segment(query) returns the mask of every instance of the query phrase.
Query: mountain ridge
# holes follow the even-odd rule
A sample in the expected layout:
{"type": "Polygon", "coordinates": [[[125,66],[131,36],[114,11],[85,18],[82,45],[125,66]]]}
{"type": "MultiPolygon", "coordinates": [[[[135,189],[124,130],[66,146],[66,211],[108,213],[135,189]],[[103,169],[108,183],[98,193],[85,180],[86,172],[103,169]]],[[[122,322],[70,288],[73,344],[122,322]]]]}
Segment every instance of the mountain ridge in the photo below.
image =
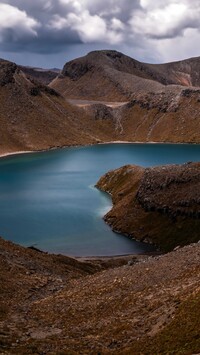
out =
{"type": "MultiPolygon", "coordinates": [[[[0,144],[0,153],[29,150],[40,150],[71,145],[86,144],[93,144],[101,142],[117,141],[144,142],[179,142],[200,143],[199,107],[200,97],[200,89],[196,86],[186,86],[174,84],[165,85],[160,82],[151,79],[152,68],[149,73],[149,66],[135,60],[118,52],[105,50],[92,52],[86,56],[65,64],[62,74],[58,76],[47,86],[42,83],[32,76],[26,73],[14,63],[4,60],[0,60],[0,118],[2,137],[0,144]],[[91,61],[92,56],[92,68],[87,66],[91,61]],[[82,101],[81,105],[76,104],[76,101],[82,101]]],[[[191,59],[195,66],[199,64],[199,58],[191,59]]],[[[188,60],[185,60],[186,65],[192,72],[192,66],[188,66],[188,60]]],[[[161,70],[165,64],[155,66],[161,70]]],[[[179,66],[181,62],[173,64],[179,66]]]]}
{"type": "MultiPolygon", "coordinates": [[[[116,96],[118,93],[118,98],[126,97],[131,98],[136,94],[134,90],[138,90],[137,85],[134,86],[134,80],[140,80],[140,87],[143,87],[143,92],[152,91],[156,92],[162,89],[162,85],[195,86],[200,87],[200,75],[197,69],[200,65],[200,58],[198,57],[172,63],[160,64],[152,64],[140,62],[117,51],[102,50],[90,52],[86,56],[75,59],[65,64],[61,73],[50,85],[56,89],[66,97],[77,98],[72,96],[78,95],[80,99],[86,96],[91,99],[106,98],[106,95],[110,95],[106,89],[103,97],[102,86],[107,85],[115,91],[116,96]],[[90,91],[87,87],[84,94],[83,85],[83,77],[85,84],[90,80],[90,91]],[[126,90],[128,85],[130,91],[127,96],[126,90]],[[148,80],[152,82],[147,84],[142,80],[148,80]],[[116,93],[116,86],[118,86],[118,92],[116,93]],[[92,92],[96,89],[96,92],[92,92]]],[[[107,101],[111,100],[113,96],[108,96],[107,101]]]]}

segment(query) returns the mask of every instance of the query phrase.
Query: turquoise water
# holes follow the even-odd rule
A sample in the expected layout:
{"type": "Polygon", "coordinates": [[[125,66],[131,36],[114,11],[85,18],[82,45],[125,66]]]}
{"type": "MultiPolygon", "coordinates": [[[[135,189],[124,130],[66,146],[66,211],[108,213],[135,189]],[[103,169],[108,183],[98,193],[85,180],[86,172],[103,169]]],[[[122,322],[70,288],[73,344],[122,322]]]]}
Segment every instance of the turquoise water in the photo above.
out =
{"type": "Polygon", "coordinates": [[[113,233],[101,218],[112,206],[110,197],[94,188],[95,184],[102,175],[109,170],[119,167],[125,164],[135,164],[143,166],[152,166],[173,163],[181,163],[200,160],[200,145],[147,144],[109,144],[93,146],[61,149],[47,152],[19,155],[0,159],[0,236],[26,246],[32,245],[46,251],[76,256],[103,255],[114,255],[145,252],[150,248],[145,244],[133,241],[121,235],[113,233]]]}

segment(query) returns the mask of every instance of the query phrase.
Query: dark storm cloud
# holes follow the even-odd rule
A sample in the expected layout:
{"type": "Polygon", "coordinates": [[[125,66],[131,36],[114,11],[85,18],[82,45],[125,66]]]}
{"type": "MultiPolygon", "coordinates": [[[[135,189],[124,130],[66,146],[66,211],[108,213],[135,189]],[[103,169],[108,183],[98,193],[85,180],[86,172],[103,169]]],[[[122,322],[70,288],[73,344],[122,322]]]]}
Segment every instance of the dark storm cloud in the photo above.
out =
{"type": "Polygon", "coordinates": [[[71,44],[86,43],[94,43],[119,44],[124,40],[127,29],[127,23],[130,18],[130,14],[136,9],[140,9],[139,0],[132,1],[130,0],[125,1],[121,0],[93,1],[84,0],[80,1],[72,0],[35,0],[30,2],[25,0],[5,0],[0,5],[0,41],[2,50],[11,51],[25,50],[39,53],[44,52],[61,51],[71,44]]]}
{"type": "Polygon", "coordinates": [[[84,44],[86,46],[93,45],[97,47],[101,46],[120,49],[121,48],[134,48],[135,52],[141,53],[150,51],[153,46],[161,51],[165,49],[167,39],[171,39],[171,47],[170,51],[172,52],[173,42],[178,37],[183,38],[186,48],[191,39],[191,29],[196,38],[198,38],[200,26],[200,4],[199,0],[184,0],[180,1],[176,0],[70,0],[35,0],[31,1],[23,0],[4,0],[0,2],[0,48],[1,52],[19,52],[42,53],[51,54],[64,52],[68,48],[75,46],[84,44]]]}

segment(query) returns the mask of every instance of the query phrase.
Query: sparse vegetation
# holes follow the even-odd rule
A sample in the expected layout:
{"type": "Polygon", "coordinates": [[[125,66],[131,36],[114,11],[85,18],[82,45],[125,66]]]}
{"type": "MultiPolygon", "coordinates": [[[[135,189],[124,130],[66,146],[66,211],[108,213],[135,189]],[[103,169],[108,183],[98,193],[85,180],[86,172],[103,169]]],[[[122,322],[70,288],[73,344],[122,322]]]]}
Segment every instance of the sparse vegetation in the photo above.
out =
{"type": "Polygon", "coordinates": [[[1,313],[0,336],[1,353],[5,355],[18,354],[99,354],[143,354],[147,355],[164,354],[182,354],[187,355],[198,353],[200,349],[199,336],[199,244],[191,245],[165,255],[126,257],[97,260],[93,259],[82,262],[63,256],[52,255],[21,247],[0,239],[0,275],[1,279],[0,298],[1,313]]]}
{"type": "Polygon", "coordinates": [[[113,229],[123,233],[133,238],[143,241],[152,242],[164,251],[169,251],[176,247],[196,242],[199,240],[200,221],[200,204],[199,195],[200,173],[200,163],[188,163],[190,164],[166,166],[144,169],[132,166],[126,166],[108,173],[100,179],[97,186],[104,191],[109,191],[112,195],[114,205],[111,211],[105,216],[105,220],[111,225],[113,229]]]}

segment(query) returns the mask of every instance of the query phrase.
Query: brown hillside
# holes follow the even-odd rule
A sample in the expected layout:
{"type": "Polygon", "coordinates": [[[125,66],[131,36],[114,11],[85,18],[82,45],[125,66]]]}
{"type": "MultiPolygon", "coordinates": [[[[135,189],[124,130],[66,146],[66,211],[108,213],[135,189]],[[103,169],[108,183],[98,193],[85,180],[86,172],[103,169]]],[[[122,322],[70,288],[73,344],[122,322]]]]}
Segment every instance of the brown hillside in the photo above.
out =
{"type": "Polygon", "coordinates": [[[123,54],[116,51],[108,51],[94,51],[85,56],[66,63],[61,73],[50,85],[67,98],[80,99],[86,98],[91,100],[118,101],[125,101],[132,96],[134,92],[158,91],[162,88],[162,84],[152,80],[151,72],[145,71],[143,63],[141,63],[123,54]]]}
{"type": "Polygon", "coordinates": [[[67,98],[78,99],[88,99],[110,101],[120,101],[137,97],[139,93],[143,93],[152,92],[156,93],[164,90],[163,85],[172,85],[170,89],[173,93],[174,89],[173,85],[192,86],[200,86],[200,58],[193,58],[183,61],[158,65],[154,64],[141,63],[119,52],[115,51],[104,50],[102,51],[94,51],[83,57],[71,61],[65,64],[61,73],[50,85],[67,98]]]}
{"type": "Polygon", "coordinates": [[[46,69],[22,66],[18,66],[20,70],[22,70],[26,75],[27,76],[32,78],[40,82],[45,85],[47,85],[53,80],[57,77],[60,71],[55,69],[46,69]]]}
{"type": "Polygon", "coordinates": [[[189,163],[182,165],[171,165],[144,169],[136,166],[126,166],[116,170],[109,172],[100,179],[97,186],[104,191],[109,192],[112,196],[114,205],[111,211],[106,214],[105,221],[111,225],[113,229],[141,241],[152,242],[164,251],[168,251],[177,246],[182,246],[188,243],[199,241],[200,237],[200,188],[200,163],[189,163]]]}
{"type": "Polygon", "coordinates": [[[166,86],[160,93],[150,93],[142,95],[138,95],[137,99],[132,100],[127,104],[116,107],[110,107],[101,103],[85,106],[85,110],[87,114],[94,118],[96,122],[103,122],[105,126],[111,122],[113,133],[111,140],[115,140],[135,142],[135,141],[144,142],[183,142],[200,143],[200,123],[199,119],[200,101],[200,90],[196,88],[192,89],[181,89],[178,87],[174,87],[174,91],[170,91],[170,86],[166,86]]]}
{"type": "Polygon", "coordinates": [[[197,86],[199,85],[199,74],[200,58],[194,58],[179,62],[157,65],[141,63],[116,51],[96,51],[90,53],[86,56],[66,63],[61,74],[49,85],[63,95],[67,99],[71,100],[75,105],[80,103],[84,107],[85,100],[85,109],[87,114],[94,118],[96,122],[103,121],[105,126],[110,122],[114,130],[110,140],[146,141],[165,142],[185,142],[200,143],[199,112],[200,90],[197,86]],[[113,108],[105,103],[109,101],[113,103],[113,108]],[[125,103],[129,100],[129,103],[116,107],[120,103],[125,103]],[[188,81],[185,81],[186,76],[188,81]]]}
{"type": "Polygon", "coordinates": [[[50,255],[33,250],[26,249],[0,239],[0,353],[5,355],[18,354],[47,354],[51,355],[78,354],[142,354],[149,355],[174,353],[186,355],[199,353],[200,348],[199,337],[199,314],[200,310],[199,295],[199,244],[188,246],[163,256],[150,257],[140,261],[134,258],[123,266],[105,270],[96,267],[94,261],[84,263],[62,256],[50,255]]]}
{"type": "Polygon", "coordinates": [[[195,57],[197,58],[192,58],[180,61],[168,63],[164,64],[148,65],[150,69],[154,72],[154,80],[157,80],[165,85],[172,84],[187,86],[191,86],[200,87],[200,57],[195,57]]]}
{"type": "Polygon", "coordinates": [[[64,95],[70,96],[74,89],[77,97],[82,95],[85,100],[77,101],[80,105],[73,101],[69,102],[54,90],[53,87],[48,87],[40,83],[30,76],[26,76],[16,64],[0,59],[0,118],[1,130],[0,153],[4,153],[16,151],[46,149],[59,146],[83,144],[90,144],[111,141],[128,141],[183,142],[200,143],[199,113],[200,89],[193,87],[187,88],[176,85],[164,85],[149,79],[144,70],[140,72],[140,63],[117,52],[101,51],[101,65],[97,59],[99,52],[94,52],[85,57],[85,61],[93,60],[94,68],[86,71],[82,67],[82,59],[79,59],[80,67],[73,69],[74,62],[67,63],[63,72],[68,76],[58,79],[57,83],[63,84],[64,95]],[[97,95],[99,100],[92,102],[97,95]],[[98,82],[98,90],[94,88],[98,82]],[[65,79],[69,81],[66,87],[65,79]],[[135,74],[130,74],[131,69],[135,74]],[[82,84],[79,88],[80,80],[82,84]],[[100,81],[97,81],[97,75],[100,81]]]}
{"type": "Polygon", "coordinates": [[[102,122],[95,122],[92,117],[87,116],[83,110],[67,103],[56,91],[37,82],[30,78],[28,79],[22,71],[13,63],[1,60],[0,63],[0,120],[1,130],[0,153],[24,150],[31,150],[46,149],[52,147],[68,145],[94,143],[102,139],[110,140],[110,136],[112,136],[112,124],[108,123],[105,128],[102,122]]]}

